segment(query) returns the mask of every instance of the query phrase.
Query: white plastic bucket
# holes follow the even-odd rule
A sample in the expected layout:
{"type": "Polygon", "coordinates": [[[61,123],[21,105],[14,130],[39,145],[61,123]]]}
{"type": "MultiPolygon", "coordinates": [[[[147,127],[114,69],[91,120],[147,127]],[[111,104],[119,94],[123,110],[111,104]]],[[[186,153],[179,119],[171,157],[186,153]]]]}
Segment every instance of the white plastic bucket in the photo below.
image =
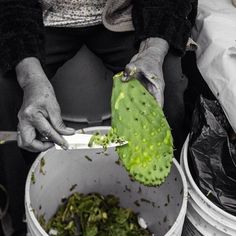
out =
{"type": "Polygon", "coordinates": [[[236,236],[236,217],[224,211],[211,202],[200,190],[194,181],[190,172],[188,161],[188,146],[189,138],[188,136],[182,149],[181,158],[181,165],[187,179],[189,195],[186,219],[185,224],[184,222],[183,236],[229,236],[236,236]]]}
{"type": "MultiPolygon", "coordinates": [[[[28,235],[33,236],[48,236],[36,219],[42,214],[46,220],[53,216],[62,198],[67,197],[76,191],[85,193],[97,192],[104,195],[112,194],[120,198],[121,207],[129,207],[139,214],[147,223],[148,227],[155,236],[179,236],[181,235],[187,207],[187,182],[179,164],[174,160],[171,171],[164,184],[159,187],[147,187],[131,180],[127,172],[122,166],[117,164],[118,157],[114,149],[108,149],[105,154],[97,150],[74,150],[64,151],[53,148],[48,151],[39,155],[30,170],[27,178],[25,194],[25,199],[26,217],[28,229],[28,235]],[[43,157],[45,161],[45,166],[40,170],[40,163],[43,157]],[[35,180],[34,184],[31,178],[34,172],[35,180]],[[71,186],[76,184],[76,188],[70,191],[71,186]],[[140,206],[135,205],[136,200],[139,202],[140,206]],[[89,161],[86,157],[87,155],[91,160],[89,161]]],[[[84,129],[86,133],[93,133],[98,130],[106,132],[110,127],[97,127],[84,129]]]]}

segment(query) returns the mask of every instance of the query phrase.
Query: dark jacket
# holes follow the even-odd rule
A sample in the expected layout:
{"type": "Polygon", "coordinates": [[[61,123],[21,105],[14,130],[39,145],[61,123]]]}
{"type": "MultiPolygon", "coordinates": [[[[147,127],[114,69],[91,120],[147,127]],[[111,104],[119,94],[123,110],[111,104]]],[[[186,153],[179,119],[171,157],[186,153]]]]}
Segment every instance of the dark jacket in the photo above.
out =
{"type": "MultiPolygon", "coordinates": [[[[13,69],[21,60],[27,57],[36,57],[42,61],[44,60],[44,30],[41,5],[38,0],[0,0],[0,69],[3,73],[13,69]]],[[[171,50],[176,54],[180,56],[184,54],[187,42],[191,32],[191,28],[194,24],[197,11],[197,0],[132,0],[132,21],[137,40],[140,41],[149,37],[160,37],[168,41],[171,50]]]]}

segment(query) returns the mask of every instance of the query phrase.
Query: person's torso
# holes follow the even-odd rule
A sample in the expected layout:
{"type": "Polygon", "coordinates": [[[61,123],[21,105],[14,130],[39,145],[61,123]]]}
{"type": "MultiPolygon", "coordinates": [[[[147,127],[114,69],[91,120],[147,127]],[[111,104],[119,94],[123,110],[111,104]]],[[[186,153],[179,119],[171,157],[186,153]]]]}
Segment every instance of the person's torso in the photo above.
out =
{"type": "Polygon", "coordinates": [[[54,0],[52,6],[48,10],[44,10],[43,14],[44,20],[44,26],[65,27],[82,27],[96,25],[102,23],[102,13],[105,6],[107,0],[54,0]]]}

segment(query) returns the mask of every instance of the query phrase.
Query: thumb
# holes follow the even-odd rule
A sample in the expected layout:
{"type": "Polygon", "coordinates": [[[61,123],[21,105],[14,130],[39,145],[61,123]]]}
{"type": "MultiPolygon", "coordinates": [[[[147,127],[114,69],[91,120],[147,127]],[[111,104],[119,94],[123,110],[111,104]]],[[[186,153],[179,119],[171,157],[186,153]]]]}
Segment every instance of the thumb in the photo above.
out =
{"type": "Polygon", "coordinates": [[[130,80],[133,75],[137,75],[137,68],[135,64],[135,63],[130,62],[130,63],[126,65],[124,72],[124,76],[121,80],[124,82],[130,80]]]}
{"type": "Polygon", "coordinates": [[[75,133],[75,130],[73,128],[67,127],[66,126],[63,121],[61,116],[60,112],[53,112],[53,114],[49,114],[49,116],[51,123],[54,128],[59,134],[66,135],[71,135],[75,133]]]}
{"type": "Polygon", "coordinates": [[[126,65],[124,72],[125,72],[125,75],[130,76],[132,76],[137,73],[137,68],[135,64],[136,63],[131,62],[130,63],[126,65]]]}

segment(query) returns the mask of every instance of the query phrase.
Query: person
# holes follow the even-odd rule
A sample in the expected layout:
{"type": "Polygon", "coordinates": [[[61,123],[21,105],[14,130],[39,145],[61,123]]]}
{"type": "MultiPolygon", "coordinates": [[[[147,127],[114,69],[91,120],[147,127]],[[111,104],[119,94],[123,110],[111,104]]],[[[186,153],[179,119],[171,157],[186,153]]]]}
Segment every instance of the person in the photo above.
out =
{"type": "MultiPolygon", "coordinates": [[[[176,59],[185,54],[186,47],[197,12],[197,0],[98,0],[94,1],[90,0],[0,0],[0,130],[18,130],[18,146],[21,148],[2,146],[0,150],[6,177],[6,187],[9,192],[10,204],[9,213],[14,212],[12,222],[15,234],[19,236],[22,229],[21,218],[24,209],[17,206],[22,205],[23,192],[16,197],[14,193],[24,181],[14,185],[10,179],[17,179],[20,173],[15,173],[17,168],[23,172],[19,167],[21,160],[20,156],[22,152],[24,160],[34,159],[30,153],[46,151],[56,143],[66,149],[68,145],[61,135],[70,135],[74,133],[74,129],[67,127],[62,120],[60,107],[57,101],[52,85],[50,81],[64,64],[74,59],[76,54],[84,44],[97,56],[101,59],[106,68],[114,73],[125,71],[125,80],[131,74],[136,74],[141,80],[145,80],[148,90],[152,93],[164,110],[173,132],[175,142],[178,142],[177,132],[183,121],[183,114],[184,110],[182,97],[186,82],[181,78],[176,80],[163,76],[163,63],[168,65],[176,59]],[[37,132],[49,138],[50,142],[41,142],[37,137],[37,132]],[[9,169],[13,169],[14,177],[9,169]],[[10,158],[5,158],[6,154],[10,158]]],[[[83,83],[83,78],[78,78],[78,83],[83,83]]]]}

